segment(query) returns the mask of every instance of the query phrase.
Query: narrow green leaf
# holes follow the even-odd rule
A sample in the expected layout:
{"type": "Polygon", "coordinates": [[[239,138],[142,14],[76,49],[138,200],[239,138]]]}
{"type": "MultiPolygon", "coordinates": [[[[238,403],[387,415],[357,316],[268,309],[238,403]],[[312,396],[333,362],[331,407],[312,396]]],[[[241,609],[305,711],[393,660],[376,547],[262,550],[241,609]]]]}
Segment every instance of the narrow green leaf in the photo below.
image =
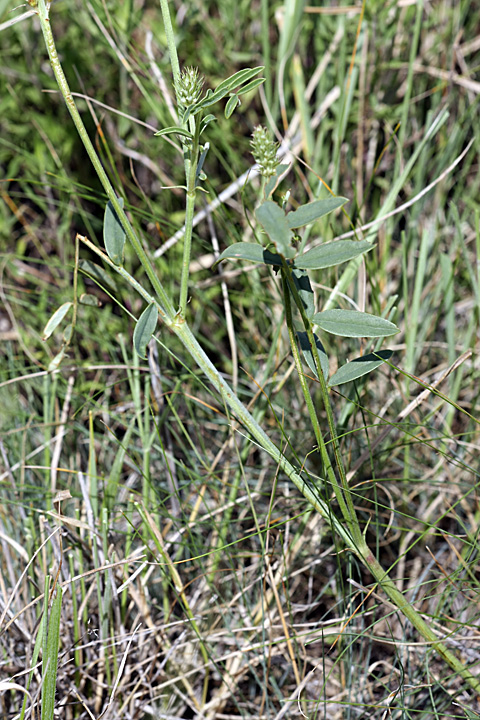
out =
{"type": "Polygon", "coordinates": [[[255,68],[246,68],[237,72],[225,80],[216,87],[213,93],[213,95],[219,92],[223,92],[227,93],[231,90],[248,81],[264,69],[264,66],[259,66],[255,68]]]}
{"type": "MultiPolygon", "coordinates": [[[[108,201],[105,211],[103,234],[105,247],[108,255],[114,264],[119,265],[123,264],[125,240],[126,240],[126,233],[110,201],[108,201]]],[[[123,208],[123,198],[118,198],[119,205],[123,208]]]]}
{"type": "Polygon", "coordinates": [[[210,107],[223,98],[240,85],[247,82],[262,70],[264,66],[252,69],[248,68],[240,71],[224,81],[213,91],[207,91],[203,99],[189,109],[191,113],[195,113],[202,109],[210,107]]]}
{"type": "Polygon", "coordinates": [[[287,173],[290,169],[291,165],[289,164],[280,164],[276,169],[275,174],[270,178],[266,184],[265,189],[265,197],[268,198],[276,189],[283,178],[287,173]]]}
{"type": "Polygon", "coordinates": [[[321,329],[332,334],[347,337],[384,337],[393,335],[399,332],[399,329],[392,323],[386,319],[363,312],[337,309],[316,313],[312,319],[321,329]]]}
{"type": "Polygon", "coordinates": [[[73,331],[73,325],[74,324],[70,323],[64,328],[63,339],[64,343],[69,343],[72,337],[73,331]]]}
{"type": "Polygon", "coordinates": [[[193,116],[198,113],[201,108],[200,108],[199,104],[191,106],[190,106],[185,110],[183,114],[182,119],[185,124],[187,123],[189,118],[191,115],[193,116]]]}
{"type": "Polygon", "coordinates": [[[393,351],[389,350],[381,350],[376,352],[357,358],[339,368],[329,380],[328,386],[331,387],[346,383],[357,379],[369,373],[381,365],[392,356],[393,351]]]}
{"type": "Polygon", "coordinates": [[[291,246],[292,234],[287,222],[285,214],[281,207],[276,203],[272,201],[267,201],[258,207],[255,213],[257,219],[264,229],[270,239],[274,244],[277,251],[287,258],[293,257],[295,253],[295,249],[291,246]]]}
{"type": "Polygon", "coordinates": [[[146,359],[146,348],[156,328],[158,317],[158,311],[154,303],[150,303],[143,311],[136,324],[133,336],[133,342],[136,353],[143,359],[146,359]]]}
{"type": "Polygon", "coordinates": [[[73,306],[73,302],[66,302],[59,307],[53,314],[48,321],[44,329],[43,334],[43,340],[48,339],[62,321],[69,310],[73,306]]]}
{"type": "Polygon", "coordinates": [[[62,347],[58,354],[51,360],[48,366],[48,372],[52,372],[58,369],[62,361],[65,356],[65,347],[62,347]]]}
{"type": "Polygon", "coordinates": [[[224,112],[226,119],[229,119],[233,113],[240,103],[240,100],[237,94],[231,96],[226,104],[224,112]]]}
{"type": "Polygon", "coordinates": [[[197,165],[195,177],[195,186],[197,186],[199,182],[204,179],[203,166],[210,147],[210,145],[207,141],[202,149],[197,165]]]}
{"type": "Polygon", "coordinates": [[[223,260],[231,260],[235,259],[246,260],[251,262],[268,264],[280,267],[282,264],[280,256],[264,249],[262,246],[256,243],[244,243],[242,242],[233,244],[224,250],[216,261],[213,267],[223,260]]]}
{"type": "Polygon", "coordinates": [[[258,87],[265,82],[265,78],[256,78],[246,85],[237,90],[237,95],[241,95],[249,92],[253,90],[258,87]]]}
{"type": "MultiPolygon", "coordinates": [[[[307,364],[318,380],[318,376],[312,350],[307,333],[303,331],[297,333],[298,343],[307,364]]],[[[316,334],[314,334],[315,342],[323,374],[326,379],[328,378],[329,370],[329,366],[328,357],[320,340],[316,334]]]]}
{"type": "Polygon", "coordinates": [[[170,126],[172,127],[165,128],[159,131],[158,131],[153,135],[158,136],[165,136],[173,134],[178,135],[189,138],[189,139],[193,140],[193,135],[188,131],[181,127],[177,126],[170,126]]]}
{"type": "Polygon", "coordinates": [[[314,294],[308,275],[304,270],[296,269],[292,269],[292,275],[306,314],[310,321],[315,313],[314,294]]]}
{"type": "Polygon", "coordinates": [[[96,281],[100,285],[109,288],[114,291],[118,290],[116,284],[112,277],[101,267],[89,260],[80,259],[79,264],[79,269],[84,273],[96,281]]]}
{"type": "Polygon", "coordinates": [[[96,445],[93,414],[90,410],[89,415],[89,430],[88,453],[88,486],[90,489],[90,498],[94,512],[94,518],[98,517],[99,502],[98,481],[97,468],[96,445]]]}
{"type": "Polygon", "coordinates": [[[56,593],[52,606],[48,621],[48,625],[46,641],[46,650],[42,658],[42,683],[41,716],[42,720],[54,720],[56,684],[58,663],[60,628],[61,607],[62,599],[62,590],[61,586],[57,584],[56,593]]]}
{"type": "Polygon", "coordinates": [[[298,208],[297,210],[289,212],[286,217],[288,226],[292,229],[302,227],[315,221],[342,206],[348,201],[347,198],[331,196],[327,198],[309,203],[298,208]]]}
{"type": "Polygon", "coordinates": [[[374,247],[371,242],[363,241],[340,240],[320,245],[308,251],[301,256],[295,259],[295,267],[302,269],[321,269],[338,265],[369,251],[374,247]]]}
{"type": "Polygon", "coordinates": [[[200,134],[203,133],[207,126],[212,122],[216,121],[216,119],[215,115],[211,114],[209,114],[202,119],[202,124],[200,132],[200,134]]]}

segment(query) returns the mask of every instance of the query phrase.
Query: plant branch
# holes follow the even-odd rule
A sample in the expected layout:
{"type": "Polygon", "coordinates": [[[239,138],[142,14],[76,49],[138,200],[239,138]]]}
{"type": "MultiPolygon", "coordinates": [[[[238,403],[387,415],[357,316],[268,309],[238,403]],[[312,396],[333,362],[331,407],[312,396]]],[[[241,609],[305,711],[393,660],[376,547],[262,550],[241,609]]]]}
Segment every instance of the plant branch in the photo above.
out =
{"type": "Polygon", "coordinates": [[[180,69],[173,28],[171,21],[170,13],[168,5],[168,0],[160,0],[161,9],[164,25],[170,57],[170,64],[171,64],[175,93],[180,79],[180,69]]]}
{"type": "Polygon", "coordinates": [[[66,78],[59,60],[50,24],[49,9],[45,0],[38,0],[38,14],[51,65],[59,87],[76,128],[108,198],[112,205],[142,265],[163,308],[165,313],[173,317],[174,308],[159,279],[151,262],[118,200],[117,196],[89,137],[72,95],[66,78]]]}
{"type": "Polygon", "coordinates": [[[318,417],[302,366],[294,329],[293,322],[288,275],[290,271],[285,262],[281,272],[286,322],[289,335],[290,344],[299,380],[307,407],[314,432],[318,448],[328,479],[334,490],[336,498],[343,516],[354,538],[354,535],[351,517],[341,488],[338,482],[328,453],[319,422],[318,417]]]}
{"type": "Polygon", "coordinates": [[[189,150],[189,159],[185,161],[186,183],[187,190],[186,195],[186,210],[183,255],[180,294],[179,312],[182,317],[185,317],[188,298],[188,293],[193,226],[193,220],[195,211],[196,197],[196,178],[198,162],[199,144],[199,138],[201,123],[201,117],[190,117],[190,130],[194,137],[189,150]]]}
{"type": "MultiPolygon", "coordinates": [[[[345,519],[348,517],[357,547],[361,548],[364,544],[363,538],[352,497],[352,492],[348,484],[340,447],[337,435],[334,417],[329,394],[319,357],[311,322],[306,314],[302,300],[295,285],[290,268],[285,263],[284,269],[288,283],[288,288],[294,298],[301,315],[305,330],[306,331],[314,360],[326,415],[337,468],[340,478],[341,486],[343,490],[343,497],[348,509],[344,515],[345,519]]],[[[342,494],[337,482],[335,474],[332,468],[332,474],[334,478],[334,488],[338,488],[337,497],[342,494]]],[[[325,447],[325,454],[328,454],[325,447]]]]}

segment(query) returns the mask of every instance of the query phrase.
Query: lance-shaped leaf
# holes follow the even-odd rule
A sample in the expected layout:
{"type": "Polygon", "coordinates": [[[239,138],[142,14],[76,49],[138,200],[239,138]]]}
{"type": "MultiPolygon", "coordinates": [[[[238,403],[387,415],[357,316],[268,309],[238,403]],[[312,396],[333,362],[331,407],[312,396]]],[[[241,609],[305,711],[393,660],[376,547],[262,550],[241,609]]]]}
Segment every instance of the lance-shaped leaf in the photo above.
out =
{"type": "Polygon", "coordinates": [[[70,323],[65,327],[63,334],[63,340],[65,344],[69,344],[71,340],[73,333],[73,325],[74,324],[70,323]]]}
{"type": "Polygon", "coordinates": [[[202,134],[208,125],[212,122],[216,121],[216,119],[215,115],[211,114],[209,114],[202,119],[202,124],[200,132],[200,134],[202,134]]]}
{"type": "Polygon", "coordinates": [[[386,319],[363,312],[337,309],[316,313],[311,320],[323,330],[332,334],[347,337],[384,337],[393,335],[399,332],[399,329],[392,323],[386,319]]]}
{"type": "Polygon", "coordinates": [[[208,152],[211,145],[207,142],[204,146],[200,155],[197,165],[195,177],[195,185],[197,186],[200,180],[202,180],[204,174],[203,171],[203,166],[208,152]]]}
{"type": "Polygon", "coordinates": [[[331,387],[346,383],[357,379],[369,373],[381,365],[392,356],[393,351],[389,350],[381,350],[376,352],[357,358],[339,368],[329,380],[328,386],[331,387]]]}
{"type": "Polygon", "coordinates": [[[165,136],[173,134],[188,138],[188,139],[193,140],[193,136],[190,132],[183,128],[178,126],[172,126],[158,131],[153,135],[158,136],[165,136]]]}
{"type": "Polygon", "coordinates": [[[58,354],[51,360],[48,366],[48,372],[52,372],[58,369],[65,356],[65,347],[62,347],[58,354]]]}
{"type": "Polygon", "coordinates": [[[373,244],[366,241],[359,241],[339,240],[320,245],[308,251],[301,256],[295,259],[295,267],[302,269],[321,269],[338,265],[369,251],[373,248],[373,244]]]}
{"type": "Polygon", "coordinates": [[[43,340],[48,339],[62,321],[69,310],[73,306],[73,302],[66,302],[59,307],[53,314],[48,321],[44,329],[43,336],[43,340]]]}
{"type": "Polygon", "coordinates": [[[314,295],[310,280],[306,271],[297,269],[292,269],[292,275],[304,309],[309,321],[312,318],[315,312],[314,295]]]}
{"type": "MultiPolygon", "coordinates": [[[[308,334],[303,331],[297,333],[298,343],[307,364],[314,374],[318,380],[318,375],[314,359],[312,348],[309,341],[308,334]]],[[[328,378],[329,368],[328,357],[321,342],[316,334],[314,334],[315,342],[323,374],[326,379],[328,378]]]]}
{"type": "Polygon", "coordinates": [[[265,78],[256,78],[246,85],[238,89],[236,94],[239,95],[245,94],[255,89],[265,82],[265,78]]]}
{"type": "Polygon", "coordinates": [[[240,99],[237,94],[233,94],[229,99],[225,107],[224,113],[226,119],[229,119],[237,107],[240,103],[240,99]]]}
{"type": "Polygon", "coordinates": [[[143,311],[136,324],[133,336],[133,342],[136,353],[143,359],[146,359],[146,348],[156,328],[158,317],[158,311],[154,303],[150,303],[143,311]]]}
{"type": "MultiPolygon", "coordinates": [[[[55,701],[59,651],[60,628],[62,597],[62,587],[57,583],[56,592],[48,619],[48,623],[44,627],[44,641],[42,657],[42,687],[41,710],[41,718],[47,720],[53,720],[55,715],[55,701]]],[[[44,604],[44,613],[47,614],[48,604],[44,604]]]]}
{"type": "Polygon", "coordinates": [[[258,207],[255,213],[257,219],[275,246],[278,252],[287,258],[293,257],[295,253],[294,249],[291,245],[292,233],[287,223],[286,216],[282,208],[274,202],[267,201],[258,207]]]}
{"type": "Polygon", "coordinates": [[[230,90],[237,88],[244,83],[247,82],[264,69],[264,66],[259,66],[255,68],[246,68],[237,72],[218,85],[213,92],[213,97],[218,93],[223,93],[227,94],[230,90]]]}
{"type": "MultiPolygon", "coordinates": [[[[249,81],[264,69],[262,65],[256,68],[247,68],[236,73],[219,84],[215,90],[207,90],[205,97],[189,109],[192,114],[197,113],[200,109],[204,109],[210,107],[241,85],[249,81]]],[[[187,119],[184,116],[184,121],[187,119]]]]}
{"type": "MultiPolygon", "coordinates": [[[[115,265],[123,265],[124,250],[126,235],[125,231],[110,201],[108,201],[105,211],[103,234],[105,247],[108,255],[115,265]]],[[[123,198],[118,198],[119,205],[123,208],[123,198]]]]}
{"type": "Polygon", "coordinates": [[[279,267],[283,264],[280,256],[265,249],[260,245],[256,243],[246,243],[240,242],[230,246],[223,251],[213,265],[213,269],[223,260],[230,260],[237,259],[246,260],[250,262],[261,263],[272,265],[279,267]]]}
{"type": "Polygon", "coordinates": [[[288,226],[292,229],[302,227],[315,221],[347,203],[347,198],[331,196],[327,198],[319,200],[303,205],[296,210],[288,213],[286,217],[288,226]]]}

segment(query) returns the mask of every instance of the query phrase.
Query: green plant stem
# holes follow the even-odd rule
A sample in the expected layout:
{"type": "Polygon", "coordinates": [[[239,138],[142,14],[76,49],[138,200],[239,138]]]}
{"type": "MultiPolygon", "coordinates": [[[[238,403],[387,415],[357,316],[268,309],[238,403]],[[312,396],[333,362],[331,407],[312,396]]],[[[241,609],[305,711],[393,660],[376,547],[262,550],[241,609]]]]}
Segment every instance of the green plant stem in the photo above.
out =
{"type": "Polygon", "coordinates": [[[286,265],[281,271],[286,323],[292,352],[300,384],[307,407],[324,468],[327,474],[327,477],[333,488],[342,514],[354,538],[352,522],[340,485],[339,485],[331,462],[323,436],[317,414],[302,366],[297,344],[293,322],[292,311],[288,278],[289,269],[286,265]]]}
{"type": "Polygon", "coordinates": [[[362,558],[377,582],[394,605],[411,623],[419,633],[455,672],[459,674],[478,694],[480,691],[480,679],[474,676],[456,656],[440,641],[431,628],[418,611],[408,602],[382,567],[371,551],[362,558]]]}
{"type": "MultiPolygon", "coordinates": [[[[283,259],[284,266],[283,271],[288,282],[288,288],[291,293],[300,312],[312,351],[321,392],[322,400],[326,414],[336,465],[340,478],[343,495],[339,487],[332,467],[329,479],[333,478],[332,482],[337,495],[337,500],[341,495],[347,507],[344,513],[342,505],[340,505],[342,513],[352,530],[353,537],[359,548],[362,546],[363,537],[354,505],[351,490],[348,484],[340,447],[336,431],[335,421],[328,390],[318,354],[315,338],[310,320],[306,314],[303,303],[293,279],[291,270],[283,259]]],[[[320,446],[323,460],[323,453],[329,457],[320,431],[324,449],[320,446]]],[[[298,370],[299,377],[304,377],[300,363],[298,370]]],[[[288,289],[284,299],[289,302],[288,289]]],[[[295,348],[298,352],[295,341],[295,348]]]]}
{"type": "Polygon", "coordinates": [[[189,152],[189,157],[185,160],[186,183],[187,190],[186,195],[186,209],[182,269],[181,278],[180,295],[179,312],[182,317],[185,317],[188,298],[188,293],[193,226],[193,220],[195,211],[196,199],[196,176],[198,163],[199,143],[199,135],[201,124],[201,117],[191,117],[189,128],[194,137],[189,152]]]}
{"type": "MultiPolygon", "coordinates": [[[[58,58],[51,29],[45,0],[38,0],[39,17],[49,56],[58,84],[79,134],[101,182],[155,290],[157,297],[153,297],[122,267],[115,265],[105,253],[84,237],[82,241],[134,287],[149,304],[154,303],[165,323],[178,337],[190,355],[252,437],[277,463],[304,496],[352,551],[363,561],[394,604],[410,621],[424,639],[431,643],[439,654],[476,692],[480,693],[480,683],[438,639],[419,613],[409,604],[370,551],[362,534],[358,541],[337,517],[332,514],[328,505],[312,488],[266,434],[226,382],[199,344],[183,317],[175,317],[172,303],[157,277],[148,257],[131,227],[127,217],[117,200],[114,191],[91,142],[75,105],[58,58]]],[[[309,335],[323,393],[328,401],[328,393],[320,365],[311,327],[309,335]]],[[[167,7],[166,0],[161,0],[163,6],[167,7]]]]}
{"type": "MultiPolygon", "coordinates": [[[[194,137],[191,147],[185,154],[185,174],[187,183],[186,202],[186,209],[182,266],[179,307],[179,313],[181,317],[185,317],[188,295],[191,251],[193,227],[193,219],[195,211],[196,197],[196,176],[198,160],[199,142],[199,136],[201,124],[201,117],[189,117],[188,128],[186,123],[182,122],[183,127],[189,130],[194,137]]],[[[168,3],[168,0],[160,0],[161,9],[170,56],[174,86],[178,107],[181,107],[178,98],[178,89],[180,85],[180,68],[168,3]]]]}
{"type": "Polygon", "coordinates": [[[170,57],[170,61],[174,83],[174,90],[179,86],[180,74],[180,69],[173,28],[168,4],[168,0],[160,0],[161,10],[170,57]]]}
{"type": "Polygon", "coordinates": [[[76,128],[109,200],[112,204],[139,259],[166,314],[173,317],[174,313],[174,308],[159,279],[152,264],[135,233],[122,207],[119,202],[113,187],[101,163],[92,143],[76,106],[67,81],[59,60],[49,20],[49,8],[45,0],[38,0],[38,14],[47,50],[52,68],[59,87],[76,128]]]}

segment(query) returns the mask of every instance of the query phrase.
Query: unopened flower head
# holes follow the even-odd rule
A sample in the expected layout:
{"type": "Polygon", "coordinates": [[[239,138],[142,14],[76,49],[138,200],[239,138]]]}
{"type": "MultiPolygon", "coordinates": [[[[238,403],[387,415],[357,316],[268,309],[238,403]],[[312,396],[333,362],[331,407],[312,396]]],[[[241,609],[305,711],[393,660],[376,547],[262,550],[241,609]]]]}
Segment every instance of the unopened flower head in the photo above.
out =
{"type": "Polygon", "coordinates": [[[258,126],[254,128],[251,141],[252,155],[260,167],[262,175],[267,178],[275,174],[276,169],[281,162],[277,157],[277,153],[279,145],[274,141],[270,132],[262,126],[258,126]]]}
{"type": "Polygon", "coordinates": [[[176,86],[178,103],[181,106],[185,108],[192,106],[199,101],[201,96],[204,82],[203,78],[199,76],[198,68],[187,67],[181,73],[179,81],[176,86]]]}

